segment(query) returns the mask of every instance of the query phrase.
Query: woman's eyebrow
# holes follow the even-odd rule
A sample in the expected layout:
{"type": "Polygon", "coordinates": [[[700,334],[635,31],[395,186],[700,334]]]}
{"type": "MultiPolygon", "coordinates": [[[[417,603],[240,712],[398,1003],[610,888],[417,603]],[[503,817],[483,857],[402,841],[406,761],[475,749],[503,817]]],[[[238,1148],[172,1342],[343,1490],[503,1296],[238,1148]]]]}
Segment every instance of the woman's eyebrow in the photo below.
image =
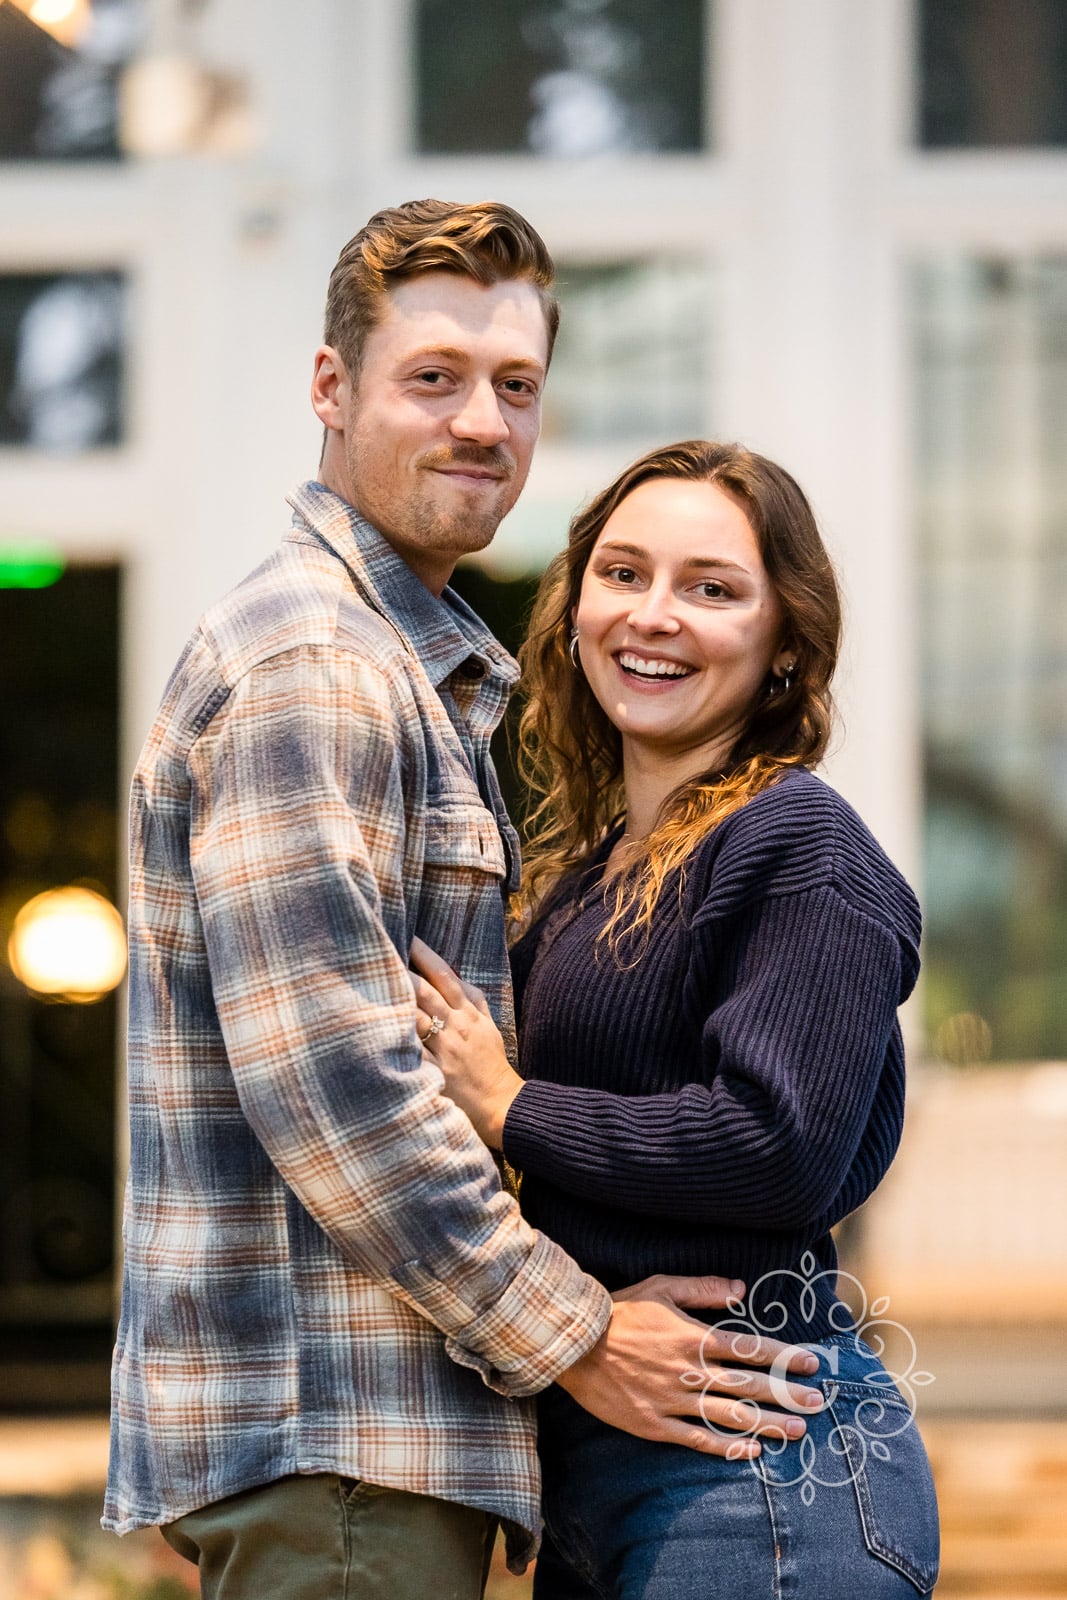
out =
{"type": "MultiPolygon", "coordinates": [[[[721,570],[729,570],[746,573],[750,570],[743,565],[725,557],[703,556],[695,556],[686,559],[681,565],[686,569],[698,569],[713,568],[721,570]]],[[[603,542],[600,546],[600,551],[610,551],[614,553],[649,559],[649,552],[642,547],[621,541],[612,540],[603,542]]]]}
{"type": "Polygon", "coordinates": [[[684,568],[693,569],[710,568],[730,570],[745,573],[750,570],[742,564],[723,557],[705,557],[699,556],[687,559],[683,564],[684,568]]]}
{"type": "Polygon", "coordinates": [[[599,545],[600,550],[611,550],[617,553],[647,558],[647,551],[637,546],[617,540],[604,541],[599,545]]]}

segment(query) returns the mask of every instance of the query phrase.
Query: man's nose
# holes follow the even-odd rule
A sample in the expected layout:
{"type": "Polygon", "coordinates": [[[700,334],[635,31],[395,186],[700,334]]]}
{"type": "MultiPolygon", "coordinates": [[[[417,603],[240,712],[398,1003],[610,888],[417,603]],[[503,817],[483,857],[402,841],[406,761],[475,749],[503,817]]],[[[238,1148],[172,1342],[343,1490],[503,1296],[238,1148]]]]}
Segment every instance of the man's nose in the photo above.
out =
{"type": "Polygon", "coordinates": [[[500,444],[509,437],[509,429],[502,413],[500,398],[491,382],[476,383],[465,393],[462,403],[450,422],[450,430],[454,437],[473,441],[486,446],[500,444]]]}

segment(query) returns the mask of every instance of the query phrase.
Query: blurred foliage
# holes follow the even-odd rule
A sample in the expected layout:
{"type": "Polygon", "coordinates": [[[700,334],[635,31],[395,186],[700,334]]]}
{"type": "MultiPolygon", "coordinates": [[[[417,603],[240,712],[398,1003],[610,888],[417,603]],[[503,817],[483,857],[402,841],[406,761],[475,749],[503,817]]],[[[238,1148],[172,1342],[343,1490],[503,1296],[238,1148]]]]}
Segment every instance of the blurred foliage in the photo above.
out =
{"type": "Polygon", "coordinates": [[[101,1496],[77,1495],[64,1500],[22,1497],[0,1501],[0,1600],[186,1600],[200,1592],[196,1569],[173,1552],[155,1529],[141,1530],[119,1540],[99,1528],[101,1496]]]}
{"type": "MultiPolygon", "coordinates": [[[[100,1502],[95,1496],[79,1495],[64,1499],[0,1499],[0,1600],[186,1600],[200,1593],[196,1569],[167,1546],[156,1528],[140,1530],[120,1539],[98,1528],[100,1502]]],[[[520,1580],[507,1573],[502,1541],[498,1539],[485,1600],[528,1600],[533,1572],[520,1580]]]]}

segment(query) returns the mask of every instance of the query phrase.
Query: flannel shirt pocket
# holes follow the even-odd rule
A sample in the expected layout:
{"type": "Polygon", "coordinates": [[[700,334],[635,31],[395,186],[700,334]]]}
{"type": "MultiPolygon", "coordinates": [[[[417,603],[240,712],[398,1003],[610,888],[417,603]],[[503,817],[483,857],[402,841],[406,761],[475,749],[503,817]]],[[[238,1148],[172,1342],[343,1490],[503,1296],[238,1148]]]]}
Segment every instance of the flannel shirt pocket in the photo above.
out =
{"type": "Polygon", "coordinates": [[[425,864],[428,872],[471,869],[503,877],[506,871],[505,852],[495,820],[490,812],[479,804],[461,802],[434,806],[426,814],[425,864]]]}

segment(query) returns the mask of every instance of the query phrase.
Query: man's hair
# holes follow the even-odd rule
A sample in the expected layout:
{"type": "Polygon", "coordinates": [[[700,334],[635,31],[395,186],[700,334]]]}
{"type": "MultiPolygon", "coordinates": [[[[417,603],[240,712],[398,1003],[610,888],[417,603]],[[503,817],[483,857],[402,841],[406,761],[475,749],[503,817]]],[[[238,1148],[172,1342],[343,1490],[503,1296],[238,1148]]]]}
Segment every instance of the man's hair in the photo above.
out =
{"type": "Polygon", "coordinates": [[[326,303],[324,340],[338,352],[352,381],[358,376],[366,338],[380,320],[387,292],[395,284],[428,271],[444,271],[469,278],[486,287],[509,279],[530,281],[538,289],[545,317],[550,359],[559,321],[559,305],[553,294],[554,266],[545,244],[533,227],[513,208],[495,201],[461,204],[426,198],[380,211],[344,246],[331,275],[326,303]]]}

